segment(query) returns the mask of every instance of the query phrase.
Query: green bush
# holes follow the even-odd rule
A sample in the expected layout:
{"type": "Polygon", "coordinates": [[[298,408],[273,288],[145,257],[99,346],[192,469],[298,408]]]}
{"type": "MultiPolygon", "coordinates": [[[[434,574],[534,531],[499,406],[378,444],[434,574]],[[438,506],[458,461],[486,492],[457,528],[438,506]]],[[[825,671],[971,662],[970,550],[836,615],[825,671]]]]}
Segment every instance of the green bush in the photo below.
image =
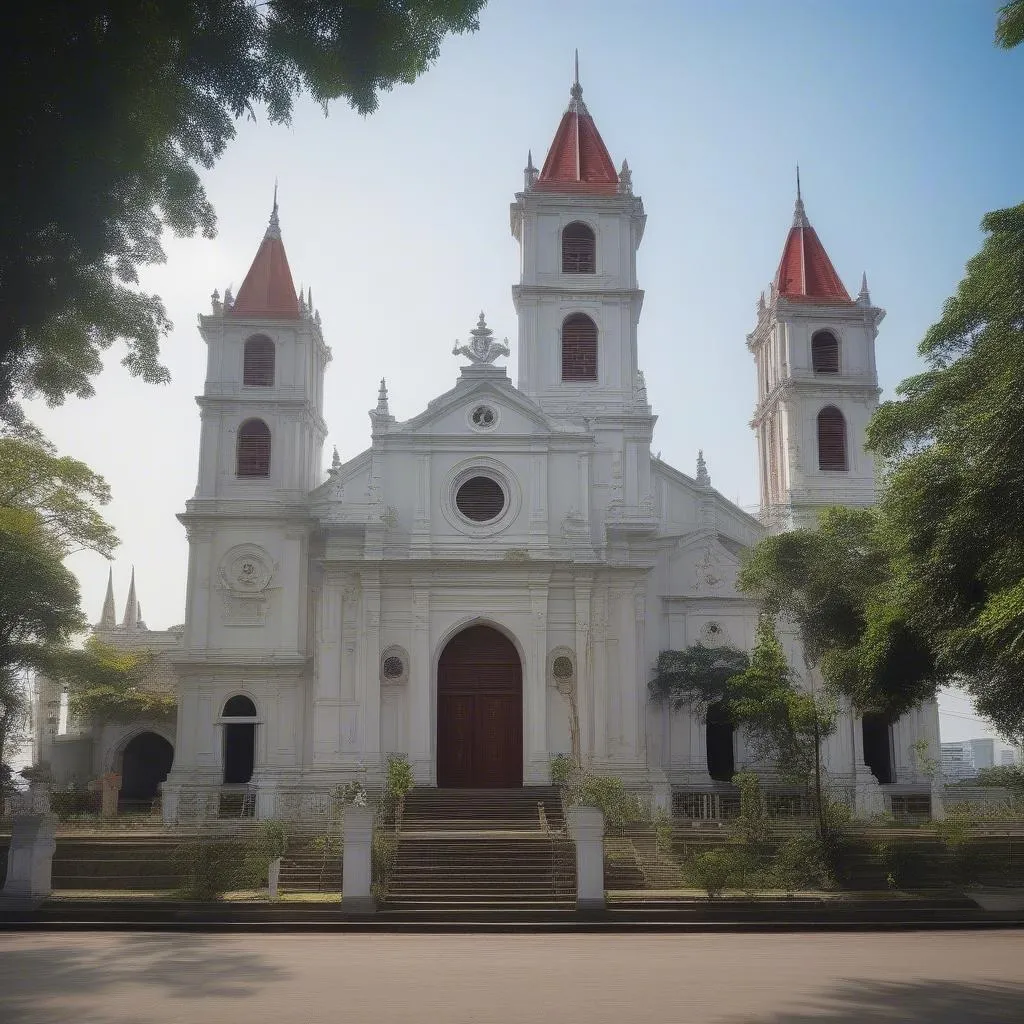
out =
{"type": "Polygon", "coordinates": [[[383,799],[385,816],[395,821],[396,825],[400,824],[404,809],[404,801],[406,796],[414,787],[414,782],[411,766],[405,755],[395,754],[388,755],[383,799]]]}
{"type": "Polygon", "coordinates": [[[229,841],[189,840],[178,845],[174,853],[174,862],[180,877],[179,894],[183,900],[209,902],[219,899],[228,892],[262,887],[266,880],[266,862],[256,849],[247,844],[229,841]]]}
{"type": "Polygon", "coordinates": [[[258,842],[258,852],[261,858],[266,861],[268,866],[270,862],[284,857],[288,848],[288,837],[284,826],[281,822],[274,820],[268,820],[263,822],[258,842]]]}
{"type": "Polygon", "coordinates": [[[771,867],[776,884],[788,893],[801,889],[829,889],[835,886],[835,878],[826,846],[814,831],[805,831],[790,836],[778,844],[771,867]]]}
{"type": "Polygon", "coordinates": [[[705,890],[709,898],[715,898],[732,884],[737,884],[742,874],[742,866],[736,850],[729,848],[717,848],[704,851],[693,856],[684,866],[685,873],[701,888],[705,890]]]}
{"type": "Polygon", "coordinates": [[[55,791],[50,794],[50,805],[52,813],[56,815],[61,822],[77,816],[95,815],[99,813],[101,797],[99,793],[82,790],[69,789],[61,791],[55,791]]]}

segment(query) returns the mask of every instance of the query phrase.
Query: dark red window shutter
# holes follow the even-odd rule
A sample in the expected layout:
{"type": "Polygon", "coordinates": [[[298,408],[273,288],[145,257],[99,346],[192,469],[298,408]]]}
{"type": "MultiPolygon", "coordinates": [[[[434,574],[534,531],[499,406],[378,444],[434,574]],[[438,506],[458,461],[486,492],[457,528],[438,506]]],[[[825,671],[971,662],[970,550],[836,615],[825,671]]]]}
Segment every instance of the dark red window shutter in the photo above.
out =
{"type": "Polygon", "coordinates": [[[830,331],[819,331],[812,337],[812,368],[815,373],[839,373],[839,344],[837,338],[830,331]]]}
{"type": "Polygon", "coordinates": [[[255,335],[246,341],[244,349],[244,359],[243,384],[249,386],[273,386],[275,373],[275,348],[273,342],[268,338],[262,335],[255,335]]]}
{"type": "Polygon", "coordinates": [[[847,470],[847,455],[846,424],[842,414],[836,407],[828,406],[818,414],[817,423],[819,463],[820,470],[843,471],[847,470]]]}
{"type": "Polygon", "coordinates": [[[575,222],[566,226],[562,233],[562,273],[594,273],[596,269],[596,242],[594,232],[588,225],[579,222],[575,222]]]}
{"type": "Polygon", "coordinates": [[[270,430],[262,420],[255,419],[244,422],[239,428],[237,443],[237,477],[268,477],[270,468],[271,440],[270,430]]]}
{"type": "Polygon", "coordinates": [[[598,377],[597,368],[597,327],[592,319],[584,314],[573,314],[564,321],[562,327],[562,381],[596,381],[598,377]]]}

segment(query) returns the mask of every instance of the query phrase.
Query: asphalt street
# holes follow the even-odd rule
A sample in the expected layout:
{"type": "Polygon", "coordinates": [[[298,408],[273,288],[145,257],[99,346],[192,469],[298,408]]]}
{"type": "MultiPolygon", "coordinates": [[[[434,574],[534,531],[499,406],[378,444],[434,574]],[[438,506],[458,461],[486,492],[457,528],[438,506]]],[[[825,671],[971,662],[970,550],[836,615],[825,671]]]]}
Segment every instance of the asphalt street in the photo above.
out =
{"type": "Polygon", "coordinates": [[[0,935],[0,1020],[5,1024],[107,1024],[221,1024],[337,1024],[541,1024],[798,1024],[811,1021],[844,1024],[883,1021],[936,1024],[1024,1023],[1024,931],[950,931],[826,934],[628,934],[498,935],[33,933],[0,935]]]}

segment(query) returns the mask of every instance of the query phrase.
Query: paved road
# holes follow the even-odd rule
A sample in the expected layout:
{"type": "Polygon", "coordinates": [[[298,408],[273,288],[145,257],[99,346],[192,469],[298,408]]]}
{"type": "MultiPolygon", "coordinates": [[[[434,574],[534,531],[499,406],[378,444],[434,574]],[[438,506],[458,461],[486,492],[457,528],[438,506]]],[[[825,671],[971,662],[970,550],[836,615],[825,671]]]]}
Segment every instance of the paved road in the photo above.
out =
{"type": "Polygon", "coordinates": [[[222,1024],[349,1024],[716,1024],[863,1024],[869,1020],[913,1024],[982,1024],[1024,1021],[1024,931],[895,933],[723,935],[422,935],[0,934],[0,1020],[5,1024],[100,1024],[222,1024]]]}

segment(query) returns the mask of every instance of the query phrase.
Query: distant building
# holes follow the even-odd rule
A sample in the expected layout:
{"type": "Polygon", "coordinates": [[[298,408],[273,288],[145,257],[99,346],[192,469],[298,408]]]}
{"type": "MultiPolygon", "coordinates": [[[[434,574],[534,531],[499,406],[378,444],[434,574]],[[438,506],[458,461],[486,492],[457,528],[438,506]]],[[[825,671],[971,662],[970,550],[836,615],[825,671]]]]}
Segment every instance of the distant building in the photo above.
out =
{"type": "Polygon", "coordinates": [[[954,781],[970,778],[976,774],[971,741],[963,741],[959,742],[946,742],[941,744],[941,768],[943,776],[947,779],[954,781]]]}
{"type": "Polygon", "coordinates": [[[1018,751],[1012,748],[1004,748],[999,753],[999,764],[1002,766],[1013,766],[1020,763],[1020,759],[1018,751]]]}
{"type": "Polygon", "coordinates": [[[995,763],[995,740],[991,738],[981,738],[968,741],[970,746],[975,770],[979,771],[985,768],[992,767],[995,763]]]}

